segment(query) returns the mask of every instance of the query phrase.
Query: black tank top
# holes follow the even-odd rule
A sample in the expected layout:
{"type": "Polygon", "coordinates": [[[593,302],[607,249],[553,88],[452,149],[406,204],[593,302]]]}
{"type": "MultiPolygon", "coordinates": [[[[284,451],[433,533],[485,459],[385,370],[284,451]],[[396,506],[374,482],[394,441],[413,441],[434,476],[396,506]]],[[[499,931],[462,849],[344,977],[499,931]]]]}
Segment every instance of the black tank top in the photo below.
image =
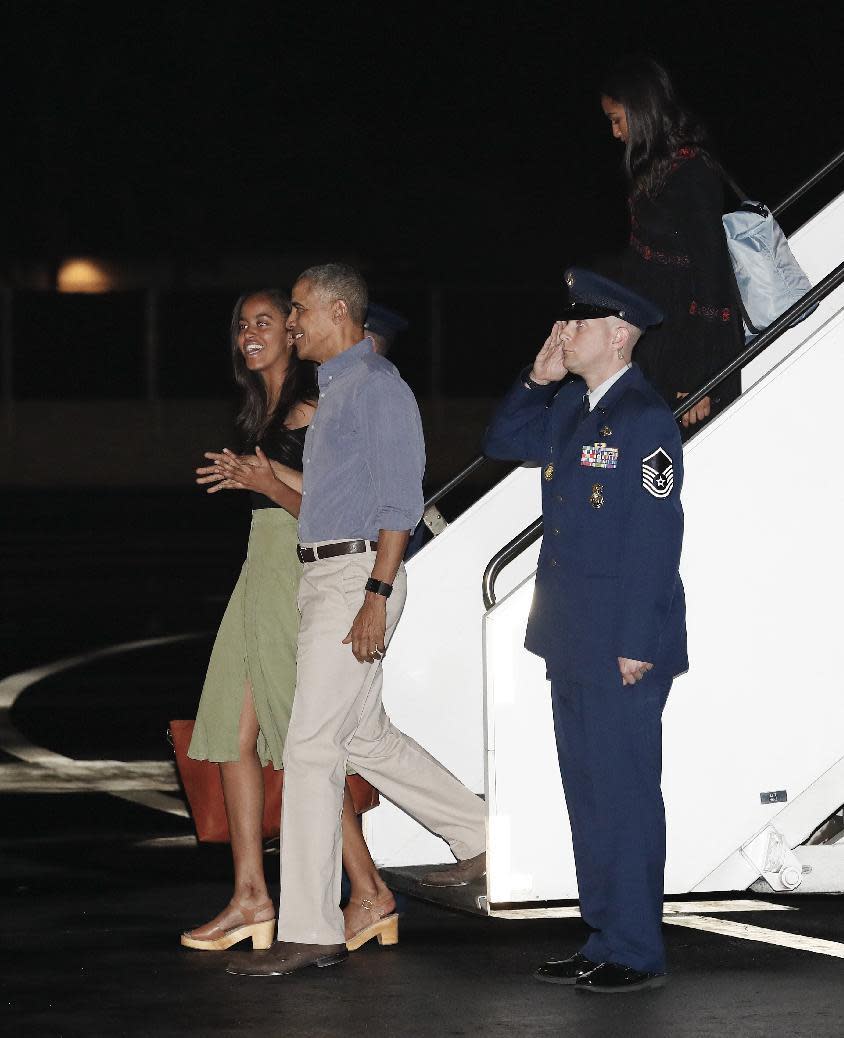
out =
{"type": "MultiPolygon", "coordinates": [[[[268,457],[298,471],[302,471],[304,444],[307,426],[295,429],[289,429],[283,426],[267,430],[259,443],[262,449],[268,457]]],[[[252,509],[273,508],[281,507],[275,502],[261,494],[254,492],[250,492],[252,509]]]]}

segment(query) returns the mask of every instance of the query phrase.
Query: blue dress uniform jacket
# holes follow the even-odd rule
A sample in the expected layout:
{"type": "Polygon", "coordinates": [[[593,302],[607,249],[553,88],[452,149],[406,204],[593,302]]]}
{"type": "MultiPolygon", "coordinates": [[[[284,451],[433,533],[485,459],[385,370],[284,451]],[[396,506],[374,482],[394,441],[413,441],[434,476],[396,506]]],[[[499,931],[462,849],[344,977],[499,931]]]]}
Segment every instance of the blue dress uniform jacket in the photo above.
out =
{"type": "Polygon", "coordinates": [[[683,587],[678,573],[683,527],[680,493],[683,475],[681,438],[670,410],[635,364],[612,385],[588,416],[583,414],[584,383],[579,379],[528,388],[525,377],[520,378],[500,405],[484,437],[483,452],[494,458],[533,461],[541,466],[544,532],[525,646],[546,660],[549,671],[585,683],[621,682],[618,656],[653,663],[658,674],[669,679],[688,668],[683,587]]]}

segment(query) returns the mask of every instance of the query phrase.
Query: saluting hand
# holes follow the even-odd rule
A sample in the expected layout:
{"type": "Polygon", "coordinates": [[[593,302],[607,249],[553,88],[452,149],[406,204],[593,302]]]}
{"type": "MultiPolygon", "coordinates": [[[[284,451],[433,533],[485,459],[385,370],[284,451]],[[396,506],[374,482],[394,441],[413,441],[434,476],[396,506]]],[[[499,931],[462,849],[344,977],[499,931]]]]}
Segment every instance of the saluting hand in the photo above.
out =
{"type": "Polygon", "coordinates": [[[619,657],[618,662],[619,668],[622,678],[623,685],[633,685],[644,677],[647,672],[654,668],[652,663],[619,657]]]}
{"type": "Polygon", "coordinates": [[[566,322],[560,320],[554,324],[548,337],[536,357],[530,375],[531,380],[538,383],[547,383],[555,381],[561,381],[567,374],[563,349],[565,341],[563,337],[566,322]]]}

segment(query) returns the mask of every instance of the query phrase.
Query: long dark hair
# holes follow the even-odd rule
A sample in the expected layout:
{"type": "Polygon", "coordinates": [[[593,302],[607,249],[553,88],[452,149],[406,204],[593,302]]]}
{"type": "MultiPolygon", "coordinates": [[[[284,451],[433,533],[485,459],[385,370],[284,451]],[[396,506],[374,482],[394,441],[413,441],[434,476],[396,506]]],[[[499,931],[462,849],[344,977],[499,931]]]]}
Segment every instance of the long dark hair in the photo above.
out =
{"type": "Polygon", "coordinates": [[[601,82],[600,93],[624,106],[628,130],[623,162],[633,195],[640,192],[653,196],[660,192],[679,148],[698,148],[707,160],[714,164],[709,154],[707,133],[695,116],[684,107],[667,71],[653,59],[642,55],[634,55],[617,62],[601,82]]]}
{"type": "Polygon", "coordinates": [[[253,445],[259,441],[269,426],[274,423],[283,424],[296,404],[305,401],[314,401],[318,396],[315,366],[312,362],[300,360],[295,350],[292,351],[278,401],[271,410],[264,379],[258,373],[250,371],[238,346],[239,325],[242,308],[247,299],[257,296],[267,297],[278,311],[286,317],[291,313],[291,304],[287,295],[280,290],[271,288],[245,292],[238,298],[232,313],[230,334],[234,376],[243,393],[242,405],[237,417],[237,424],[245,445],[253,445]]]}

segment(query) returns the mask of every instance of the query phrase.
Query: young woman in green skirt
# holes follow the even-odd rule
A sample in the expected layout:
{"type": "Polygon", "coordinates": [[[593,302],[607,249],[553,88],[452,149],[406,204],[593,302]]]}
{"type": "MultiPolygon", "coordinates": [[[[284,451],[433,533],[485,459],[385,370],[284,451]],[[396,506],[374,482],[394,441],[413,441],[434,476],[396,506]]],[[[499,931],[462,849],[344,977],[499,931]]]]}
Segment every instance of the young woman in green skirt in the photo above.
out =
{"type": "MultiPolygon", "coordinates": [[[[234,893],[230,902],[211,922],[181,935],[182,945],[205,950],[223,950],[251,936],[254,948],[270,947],[277,922],[264,875],[262,842],[263,786],[262,766],[270,762],[279,770],[294,696],[298,623],[297,594],[302,569],[296,552],[304,439],[318,396],[314,365],[299,360],[285,326],[291,304],[282,292],[272,289],[241,296],[233,311],[231,338],[235,378],[243,391],[243,405],[237,420],[242,437],[255,454],[205,453],[211,464],[197,469],[197,483],[209,484],[208,493],[237,488],[249,491],[253,510],[247,556],[215,639],[189,750],[191,758],[219,762],[230,832],[234,869],[234,893]]],[[[358,947],[372,936],[387,944],[398,933],[394,899],[372,863],[347,787],[343,819],[344,863],[353,890],[345,912],[348,945],[358,947]]]]}

